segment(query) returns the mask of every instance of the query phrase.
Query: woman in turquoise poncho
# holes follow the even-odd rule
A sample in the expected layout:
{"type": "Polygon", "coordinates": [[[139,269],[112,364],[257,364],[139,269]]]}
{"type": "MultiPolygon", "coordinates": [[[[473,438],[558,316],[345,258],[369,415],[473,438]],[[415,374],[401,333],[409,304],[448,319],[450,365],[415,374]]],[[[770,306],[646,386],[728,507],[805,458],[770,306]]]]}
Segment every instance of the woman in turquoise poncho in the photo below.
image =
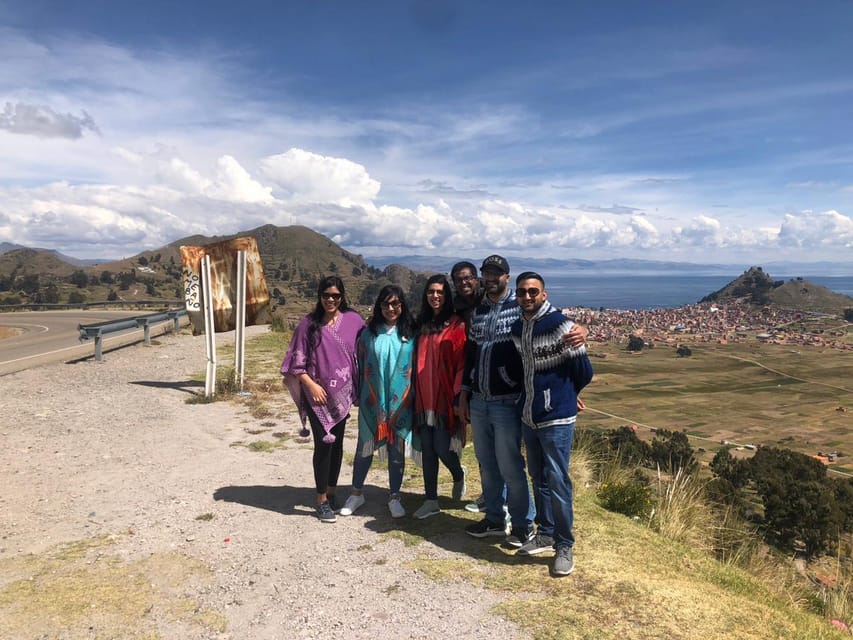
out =
{"type": "Polygon", "coordinates": [[[368,327],[361,334],[358,345],[358,359],[360,375],[358,438],[353,471],[352,492],[339,515],[350,515],[364,504],[363,486],[375,452],[387,457],[390,495],[388,506],[391,514],[395,518],[405,516],[405,511],[399,499],[405,465],[405,456],[411,453],[411,442],[413,414],[412,356],[414,344],[414,322],[402,290],[394,285],[387,285],[379,292],[368,327]]]}

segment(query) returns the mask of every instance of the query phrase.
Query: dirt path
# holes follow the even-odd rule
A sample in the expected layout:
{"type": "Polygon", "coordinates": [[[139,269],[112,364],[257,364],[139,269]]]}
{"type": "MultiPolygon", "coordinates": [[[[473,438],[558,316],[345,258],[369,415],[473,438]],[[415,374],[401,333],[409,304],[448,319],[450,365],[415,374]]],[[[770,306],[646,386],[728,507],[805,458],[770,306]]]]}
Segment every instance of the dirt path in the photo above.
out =
{"type": "MultiPolygon", "coordinates": [[[[427,541],[410,546],[386,512],[381,471],[368,478],[367,506],[355,516],[323,525],[312,516],[313,488],[310,445],[296,437],[269,454],[242,446],[275,433],[298,433],[290,410],[273,419],[255,420],[243,408],[230,403],[186,404],[186,399],[204,388],[190,377],[204,369],[204,340],[184,334],[159,338],[152,347],[133,346],[106,354],[105,361],[52,365],[0,377],[0,638],[433,638],[460,637],[525,638],[525,633],[490,612],[500,595],[461,580],[436,583],[418,570],[418,562],[451,557],[466,558],[462,516],[447,515],[451,526],[438,545],[427,541]]],[[[404,501],[410,512],[420,503],[415,492],[404,501]]],[[[348,487],[352,469],[345,464],[341,489],[348,487]]],[[[353,449],[352,427],[345,447],[353,449]]]]}

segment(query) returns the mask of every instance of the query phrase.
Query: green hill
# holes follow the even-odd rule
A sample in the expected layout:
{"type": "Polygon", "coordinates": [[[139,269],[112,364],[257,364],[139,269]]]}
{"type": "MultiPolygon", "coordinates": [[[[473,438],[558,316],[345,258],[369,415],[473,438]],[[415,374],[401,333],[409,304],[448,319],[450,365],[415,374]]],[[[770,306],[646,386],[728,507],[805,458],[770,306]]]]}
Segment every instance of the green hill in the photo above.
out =
{"type": "Polygon", "coordinates": [[[738,302],[755,305],[775,305],[783,308],[837,314],[841,314],[846,309],[853,307],[853,297],[836,293],[824,287],[799,278],[785,282],[781,280],[775,280],[759,266],[754,266],[722,288],[702,298],[699,302],[738,302]]]}
{"type": "MultiPolygon", "coordinates": [[[[371,305],[381,286],[390,282],[400,285],[415,305],[426,277],[402,265],[394,264],[381,270],[369,265],[362,256],[343,249],[325,236],[303,226],[286,226],[264,225],[257,228],[222,236],[195,235],[182,238],[156,249],[144,251],[127,258],[90,267],[74,266],[60,260],[54,253],[44,250],[21,249],[0,254],[0,297],[5,290],[23,301],[34,301],[33,296],[19,291],[20,277],[30,274],[38,274],[47,281],[67,282],[73,273],[83,271],[90,281],[81,293],[87,301],[106,300],[111,292],[124,300],[161,298],[174,301],[179,298],[181,287],[181,268],[180,245],[203,245],[238,237],[252,236],[257,240],[267,282],[275,306],[285,313],[302,313],[314,302],[319,281],[325,275],[338,275],[344,281],[351,304],[371,305]]],[[[65,302],[65,294],[60,301],[65,302]]]]}

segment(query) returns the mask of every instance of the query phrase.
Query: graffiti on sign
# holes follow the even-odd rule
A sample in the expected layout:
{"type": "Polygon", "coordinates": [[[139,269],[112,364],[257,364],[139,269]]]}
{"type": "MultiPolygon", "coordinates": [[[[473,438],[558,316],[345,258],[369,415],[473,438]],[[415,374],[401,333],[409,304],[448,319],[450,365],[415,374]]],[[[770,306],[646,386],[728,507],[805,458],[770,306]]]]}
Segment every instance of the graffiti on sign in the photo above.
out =
{"type": "Polygon", "coordinates": [[[186,309],[192,325],[194,336],[204,332],[203,294],[201,284],[202,256],[209,255],[211,264],[211,294],[213,302],[214,332],[224,332],[234,330],[236,326],[237,262],[237,251],[246,251],[246,325],[269,324],[271,320],[270,300],[256,239],[252,237],[242,237],[201,246],[181,246],[182,276],[186,309]]]}

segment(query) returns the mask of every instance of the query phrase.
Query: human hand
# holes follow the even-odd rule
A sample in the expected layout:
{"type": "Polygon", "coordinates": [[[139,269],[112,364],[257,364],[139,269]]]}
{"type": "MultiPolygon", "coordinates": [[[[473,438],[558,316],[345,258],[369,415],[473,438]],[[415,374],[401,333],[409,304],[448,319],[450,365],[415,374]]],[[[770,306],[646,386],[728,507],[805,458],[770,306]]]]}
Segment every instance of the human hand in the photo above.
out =
{"type": "Polygon", "coordinates": [[[585,408],[585,404],[578,396],[577,401],[577,408],[578,412],[579,412],[583,411],[586,407],[585,408]]]}
{"type": "Polygon", "coordinates": [[[325,389],[320,385],[312,380],[307,386],[306,390],[311,398],[316,404],[323,405],[327,404],[327,395],[325,389]]]}
{"type": "Polygon", "coordinates": [[[582,325],[574,324],[570,331],[562,336],[562,340],[564,344],[567,344],[572,347],[578,347],[584,344],[589,333],[588,328],[582,325]]]}
{"type": "Polygon", "coordinates": [[[459,402],[456,411],[458,417],[463,424],[470,424],[469,392],[463,390],[459,395],[459,402]]]}

